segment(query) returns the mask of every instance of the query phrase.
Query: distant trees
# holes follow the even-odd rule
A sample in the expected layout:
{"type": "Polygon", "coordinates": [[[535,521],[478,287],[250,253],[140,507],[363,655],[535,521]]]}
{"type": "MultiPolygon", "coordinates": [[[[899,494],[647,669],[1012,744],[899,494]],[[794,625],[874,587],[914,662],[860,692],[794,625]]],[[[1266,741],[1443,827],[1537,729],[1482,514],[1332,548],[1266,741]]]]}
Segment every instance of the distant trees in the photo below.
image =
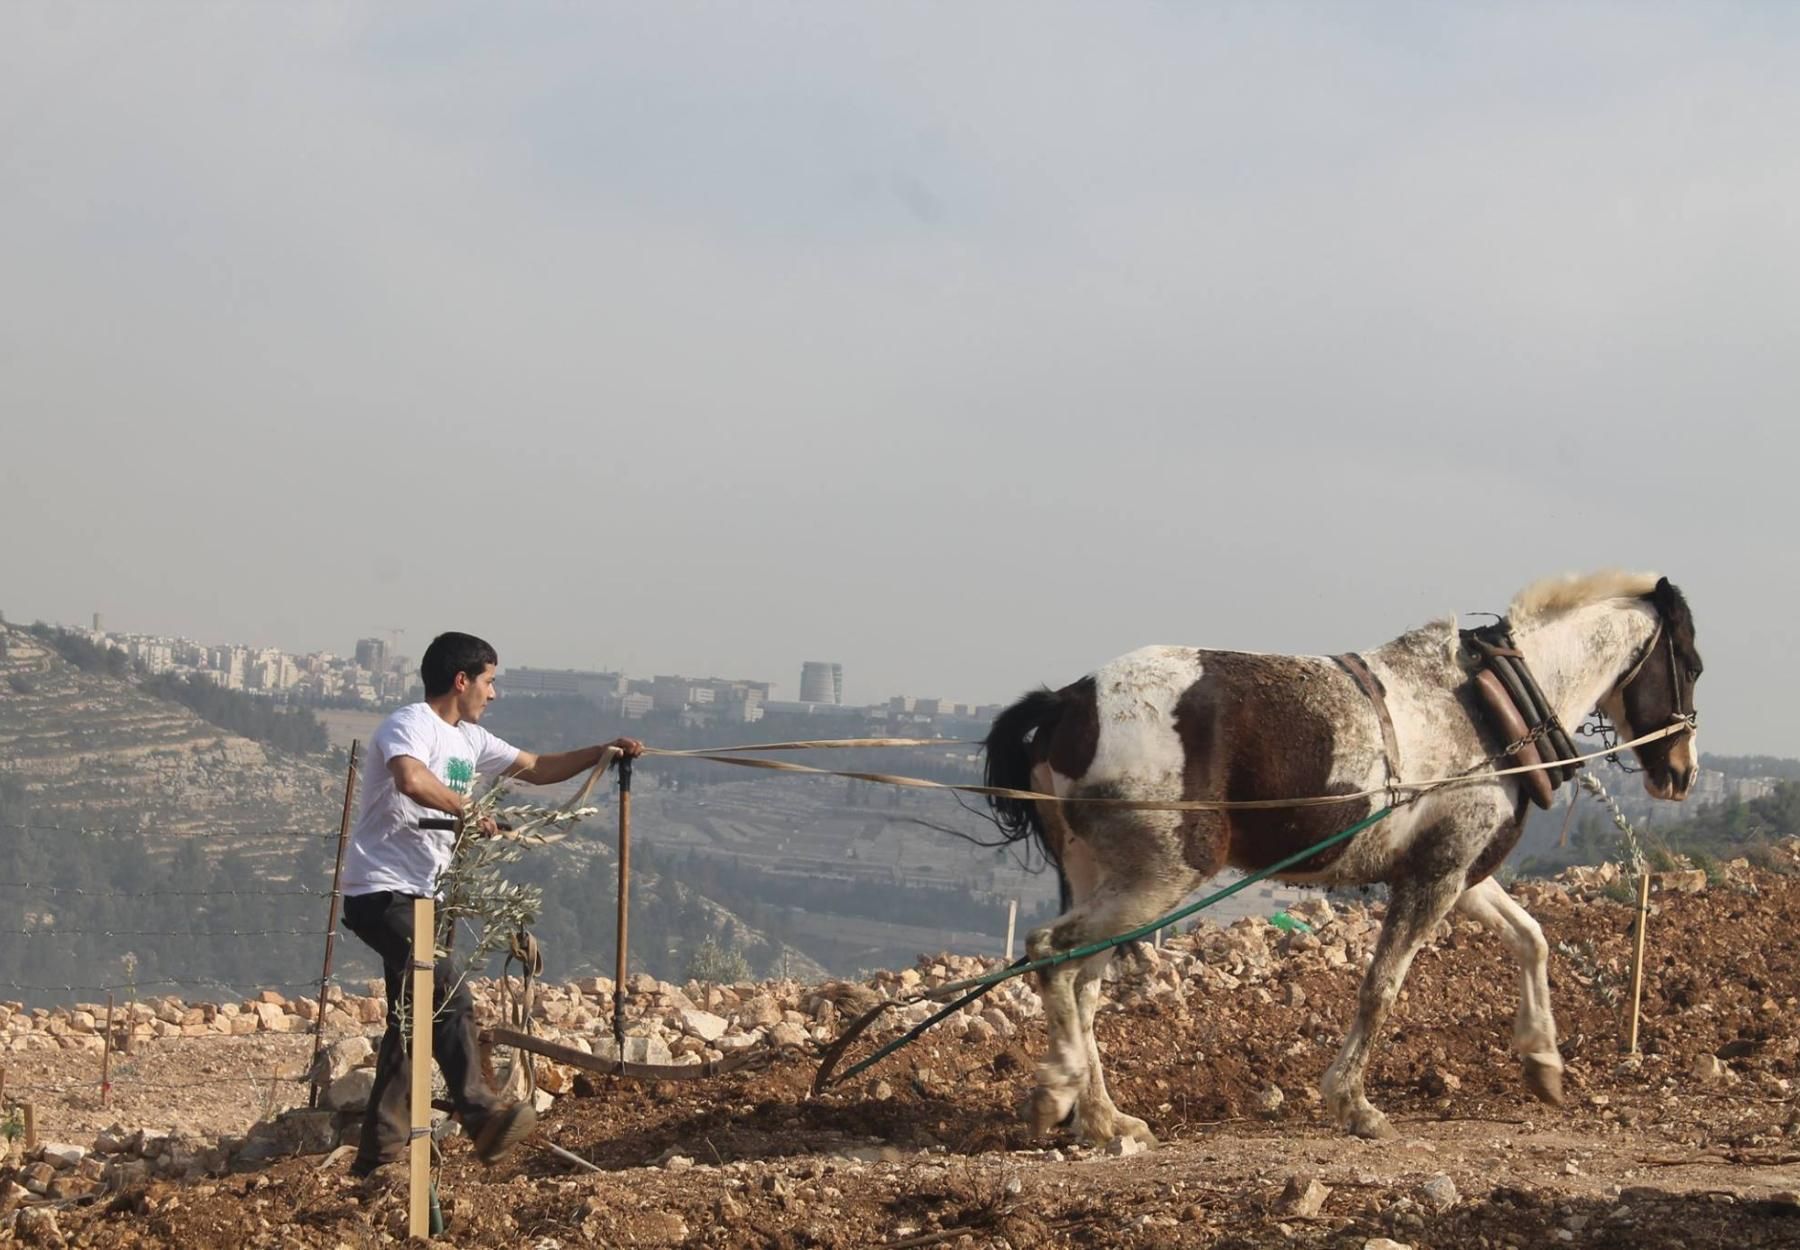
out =
{"type": "MultiPolygon", "coordinates": [[[[1769,865],[1781,862],[1766,855],[1769,845],[1781,839],[1800,835],[1800,781],[1782,781],[1766,796],[1746,801],[1734,799],[1696,809],[1690,818],[1680,823],[1655,828],[1644,835],[1652,848],[1710,860],[1722,860],[1743,857],[1769,865]]],[[[1569,847],[1548,851],[1527,858],[1519,864],[1520,875],[1551,875],[1570,864],[1618,860],[1623,854],[1622,840],[1608,817],[1592,806],[1574,822],[1569,847]]]]}
{"type": "MultiPolygon", "coordinates": [[[[232,839],[229,830],[172,841],[137,832],[80,830],[77,822],[62,816],[40,823],[20,788],[0,778],[0,994],[33,1003],[106,1001],[104,989],[39,987],[119,985],[118,999],[174,994],[217,1001],[241,997],[257,984],[299,992],[318,975],[336,837],[292,832],[232,839]],[[213,848],[232,845],[222,856],[213,848]]],[[[379,971],[353,944],[338,943],[339,975],[349,984],[379,971]]]]}
{"type": "Polygon", "coordinates": [[[1735,778],[1769,778],[1793,781],[1800,780],[1800,760],[1763,755],[1733,756],[1706,754],[1701,759],[1701,767],[1718,771],[1735,778]]]}
{"type": "Polygon", "coordinates": [[[697,944],[689,955],[684,974],[685,979],[709,983],[729,985],[753,979],[750,964],[741,951],[734,945],[722,943],[709,934],[697,944]]]}
{"type": "Polygon", "coordinates": [[[96,644],[83,635],[38,621],[28,628],[28,632],[34,637],[50,646],[58,655],[81,671],[102,674],[122,678],[129,676],[134,667],[130,657],[121,651],[96,644]]]}
{"type": "Polygon", "coordinates": [[[328,746],[327,730],[309,708],[289,707],[212,684],[200,678],[165,674],[145,680],[143,687],[149,693],[182,704],[208,722],[237,735],[263,743],[290,754],[324,753],[328,746]]]}

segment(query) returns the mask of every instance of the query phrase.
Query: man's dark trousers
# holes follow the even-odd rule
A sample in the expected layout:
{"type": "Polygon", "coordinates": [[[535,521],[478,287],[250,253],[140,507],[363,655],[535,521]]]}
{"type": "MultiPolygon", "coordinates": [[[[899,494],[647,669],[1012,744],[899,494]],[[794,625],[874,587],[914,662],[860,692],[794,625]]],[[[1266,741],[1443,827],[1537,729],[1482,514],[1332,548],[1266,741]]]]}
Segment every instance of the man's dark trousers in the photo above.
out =
{"type": "MultiPolygon", "coordinates": [[[[409,1046],[401,1024],[404,1003],[410,1002],[413,913],[414,896],[385,892],[345,896],[343,916],[346,927],[382,957],[388,1003],[387,1026],[378,1054],[376,1071],[356,1162],[369,1167],[401,1157],[411,1134],[409,1046]]],[[[433,1052],[466,1132],[473,1135],[501,1101],[481,1074],[473,998],[455,961],[447,956],[434,962],[433,1052]]]]}

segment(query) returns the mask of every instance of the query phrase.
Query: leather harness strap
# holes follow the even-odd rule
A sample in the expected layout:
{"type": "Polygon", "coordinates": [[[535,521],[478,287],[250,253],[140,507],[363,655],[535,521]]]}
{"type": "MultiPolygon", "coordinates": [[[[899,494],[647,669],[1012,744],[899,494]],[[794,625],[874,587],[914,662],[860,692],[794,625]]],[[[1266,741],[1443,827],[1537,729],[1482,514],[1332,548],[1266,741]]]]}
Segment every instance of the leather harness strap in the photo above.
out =
{"type": "Polygon", "coordinates": [[[1400,756],[1394,727],[1385,698],[1385,689],[1358,653],[1344,653],[1334,657],[1337,663],[1351,676],[1367,697],[1375,710],[1383,742],[1387,781],[1391,788],[1401,780],[1400,756]]]}
{"type": "MultiPolygon", "coordinates": [[[[1491,625],[1461,632],[1465,647],[1478,664],[1472,679],[1480,703],[1484,706],[1501,741],[1514,749],[1509,756],[1516,766],[1573,760],[1580,754],[1538,684],[1504,617],[1491,625]]],[[[1552,805],[1554,790],[1573,777],[1578,767],[1571,763],[1522,776],[1520,784],[1536,805],[1547,809],[1552,805]]]]}

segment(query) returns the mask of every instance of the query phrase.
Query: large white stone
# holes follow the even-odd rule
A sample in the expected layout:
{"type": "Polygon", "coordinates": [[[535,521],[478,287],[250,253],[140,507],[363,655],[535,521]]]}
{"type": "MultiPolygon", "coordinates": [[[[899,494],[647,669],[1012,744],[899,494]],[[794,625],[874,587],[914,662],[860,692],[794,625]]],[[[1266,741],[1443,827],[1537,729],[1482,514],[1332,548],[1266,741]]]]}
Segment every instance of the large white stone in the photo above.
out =
{"type": "Polygon", "coordinates": [[[728,1022],[721,1017],[709,1012],[693,1008],[681,1009],[678,1014],[685,1031],[696,1036],[709,1043],[715,1042],[724,1035],[728,1027],[728,1022]]]}
{"type": "Polygon", "coordinates": [[[352,1071],[371,1062],[375,1053],[375,1045],[368,1036],[357,1035],[335,1041],[323,1049],[314,1070],[314,1079],[327,1088],[340,1080],[352,1071]]]}
{"type": "Polygon", "coordinates": [[[331,1083],[326,1089],[323,1096],[324,1105],[333,1111],[366,1106],[373,1086],[375,1073],[373,1068],[355,1068],[331,1083]]]}
{"type": "Polygon", "coordinates": [[[45,1143],[41,1148],[42,1158],[59,1169],[66,1169],[76,1167],[88,1153],[86,1148],[76,1145],[60,1143],[45,1143]]]}

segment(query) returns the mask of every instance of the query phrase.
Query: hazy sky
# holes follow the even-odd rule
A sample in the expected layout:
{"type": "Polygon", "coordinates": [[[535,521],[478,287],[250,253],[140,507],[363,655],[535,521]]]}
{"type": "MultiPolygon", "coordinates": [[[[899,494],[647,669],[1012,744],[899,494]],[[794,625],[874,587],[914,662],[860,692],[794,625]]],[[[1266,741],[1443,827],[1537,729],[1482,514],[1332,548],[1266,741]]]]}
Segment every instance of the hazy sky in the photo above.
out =
{"type": "Polygon", "coordinates": [[[855,702],[901,692],[998,701],[1149,642],[1316,652],[1374,645],[1436,614],[1495,608],[1535,576],[1606,565],[1663,570],[1689,592],[1705,657],[1702,748],[1800,755],[1794,518],[1800,343],[1800,9],[1759,5],[799,4],[66,4],[16,0],[0,14],[0,611],[313,650],[402,626],[404,651],[453,626],[489,636],[507,663],[766,677],[794,698],[802,659],[839,659],[855,702]]]}

